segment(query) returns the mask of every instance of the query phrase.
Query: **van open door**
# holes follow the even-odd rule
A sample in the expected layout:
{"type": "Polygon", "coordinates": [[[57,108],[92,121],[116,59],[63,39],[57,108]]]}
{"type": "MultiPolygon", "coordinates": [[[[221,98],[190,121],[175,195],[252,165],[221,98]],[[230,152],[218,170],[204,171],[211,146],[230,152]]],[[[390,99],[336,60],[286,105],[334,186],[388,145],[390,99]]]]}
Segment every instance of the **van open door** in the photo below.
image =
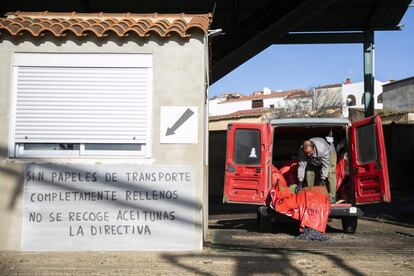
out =
{"type": "Polygon", "coordinates": [[[352,153],[353,179],[354,184],[355,200],[356,204],[362,204],[380,202],[390,202],[391,198],[386,153],[381,119],[379,115],[371,117],[365,118],[359,121],[352,123],[350,138],[352,153]]]}
{"type": "Polygon", "coordinates": [[[227,135],[227,143],[226,166],[223,202],[232,203],[239,203],[264,205],[271,183],[270,177],[272,161],[271,147],[272,141],[272,126],[268,124],[238,123],[228,124],[227,135]]]}

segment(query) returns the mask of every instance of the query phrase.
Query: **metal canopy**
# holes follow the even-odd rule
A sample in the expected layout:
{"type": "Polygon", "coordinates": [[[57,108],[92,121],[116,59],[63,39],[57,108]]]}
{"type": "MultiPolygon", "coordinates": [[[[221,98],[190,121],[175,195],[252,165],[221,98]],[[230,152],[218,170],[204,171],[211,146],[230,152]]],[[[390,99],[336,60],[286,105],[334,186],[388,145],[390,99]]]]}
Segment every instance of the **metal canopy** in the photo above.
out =
{"type": "Polygon", "coordinates": [[[359,35],[338,35],[334,33],[346,31],[355,32],[386,30],[396,30],[401,19],[408,7],[410,0],[269,0],[173,0],[169,1],[137,0],[58,0],[54,1],[44,0],[31,1],[27,0],[15,0],[11,1],[2,1],[0,5],[0,13],[16,11],[97,12],[165,13],[206,13],[210,12],[214,13],[211,29],[222,29],[224,34],[211,39],[212,56],[211,63],[211,82],[213,83],[273,43],[337,43],[361,43],[359,35]],[[314,32],[330,32],[336,35],[323,36],[314,32]],[[292,31],[306,33],[307,36],[291,35],[292,31]]]}

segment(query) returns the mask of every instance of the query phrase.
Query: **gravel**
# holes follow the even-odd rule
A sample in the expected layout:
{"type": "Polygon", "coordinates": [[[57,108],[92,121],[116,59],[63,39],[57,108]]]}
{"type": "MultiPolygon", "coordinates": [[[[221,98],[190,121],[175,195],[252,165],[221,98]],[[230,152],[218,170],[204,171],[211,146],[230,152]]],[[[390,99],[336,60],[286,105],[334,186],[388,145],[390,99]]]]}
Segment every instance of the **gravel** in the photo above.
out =
{"type": "Polygon", "coordinates": [[[312,228],[306,227],[305,227],[304,231],[298,236],[297,237],[298,240],[313,241],[328,241],[332,240],[332,237],[316,230],[312,228]]]}

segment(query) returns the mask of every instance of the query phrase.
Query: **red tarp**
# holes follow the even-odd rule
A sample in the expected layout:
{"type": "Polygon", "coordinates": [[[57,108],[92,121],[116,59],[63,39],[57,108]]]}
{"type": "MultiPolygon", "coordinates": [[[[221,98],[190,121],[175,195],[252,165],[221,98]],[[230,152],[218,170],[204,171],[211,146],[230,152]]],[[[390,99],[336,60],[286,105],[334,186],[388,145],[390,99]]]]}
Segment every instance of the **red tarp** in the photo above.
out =
{"type": "Polygon", "coordinates": [[[322,186],[315,186],[311,188],[304,188],[297,194],[289,190],[287,183],[282,173],[274,165],[272,168],[272,188],[270,192],[271,198],[271,207],[276,211],[280,213],[291,217],[300,221],[300,230],[302,231],[305,226],[312,228],[320,232],[326,233],[325,232],[330,211],[330,207],[329,196],[326,187],[322,186]]]}
{"type": "MultiPolygon", "coordinates": [[[[290,184],[288,185],[300,183],[299,182],[297,175],[298,165],[298,160],[293,160],[285,163],[281,166],[279,170],[288,184],[290,184]]],[[[341,188],[342,185],[345,178],[345,157],[343,153],[338,156],[338,159],[336,167],[337,191],[341,188]]]]}

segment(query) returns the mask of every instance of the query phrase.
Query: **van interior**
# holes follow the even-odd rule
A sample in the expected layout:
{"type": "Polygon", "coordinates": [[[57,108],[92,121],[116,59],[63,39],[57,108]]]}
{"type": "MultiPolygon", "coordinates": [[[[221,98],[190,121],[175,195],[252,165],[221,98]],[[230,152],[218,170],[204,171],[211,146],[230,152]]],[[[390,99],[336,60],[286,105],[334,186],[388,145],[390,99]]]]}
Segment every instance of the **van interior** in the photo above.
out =
{"type": "MultiPolygon", "coordinates": [[[[351,196],[351,190],[350,188],[347,147],[348,143],[346,130],[345,126],[274,126],[273,151],[272,161],[274,166],[279,169],[293,163],[298,162],[298,153],[303,142],[305,140],[315,137],[320,137],[324,138],[328,136],[332,136],[334,141],[334,145],[337,152],[337,200],[342,199],[346,202],[350,202],[351,196]]],[[[297,170],[289,172],[292,174],[297,174],[297,170]]],[[[288,183],[289,184],[298,184],[296,183],[288,183]]]]}

